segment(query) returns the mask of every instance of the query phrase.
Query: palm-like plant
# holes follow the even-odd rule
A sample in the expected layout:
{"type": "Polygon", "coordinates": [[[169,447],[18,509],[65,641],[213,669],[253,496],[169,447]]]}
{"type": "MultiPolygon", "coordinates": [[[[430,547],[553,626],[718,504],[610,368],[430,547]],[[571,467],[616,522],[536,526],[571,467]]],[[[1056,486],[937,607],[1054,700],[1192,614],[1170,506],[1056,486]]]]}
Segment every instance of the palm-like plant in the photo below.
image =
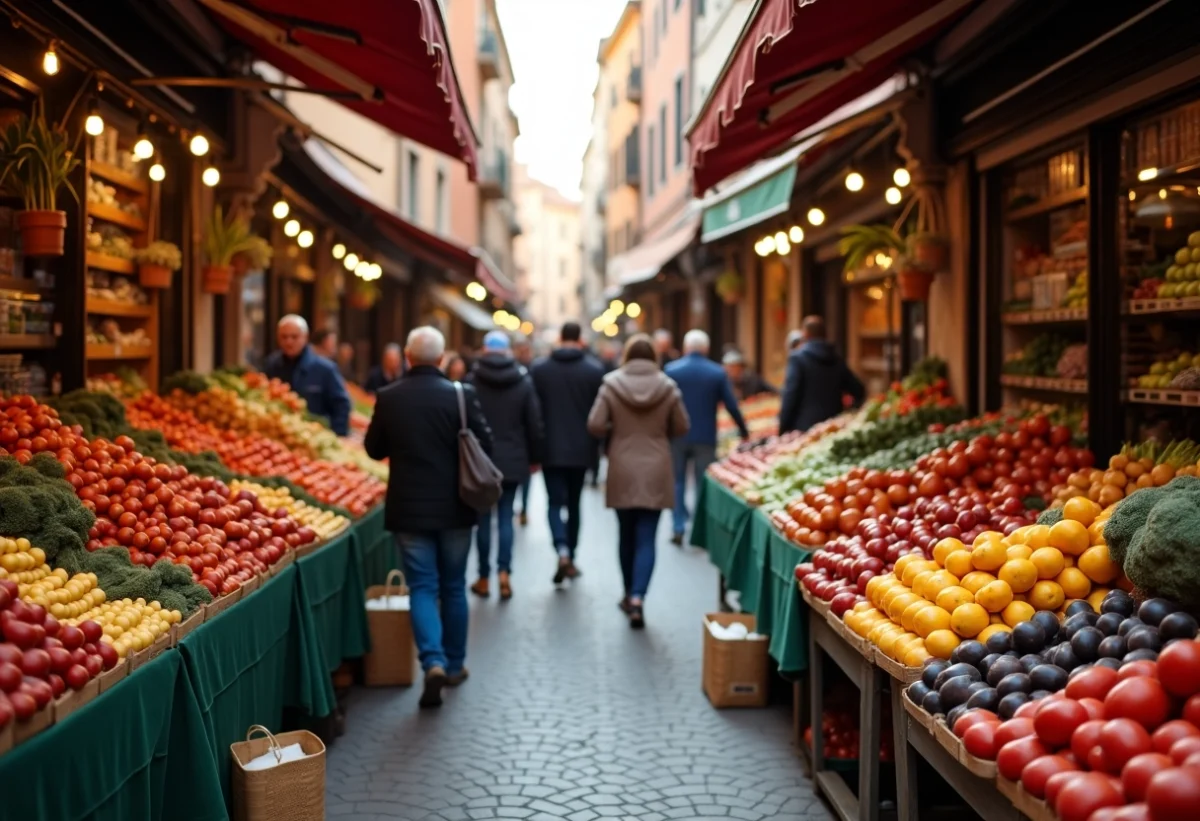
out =
{"type": "Polygon", "coordinates": [[[896,229],[886,225],[851,225],[843,228],[837,251],[845,258],[844,269],[847,273],[856,272],[867,266],[868,261],[881,252],[895,259],[903,255],[906,247],[905,242],[896,229]]]}
{"type": "Polygon", "coordinates": [[[78,195],[68,179],[80,162],[76,148],[71,143],[64,126],[52,126],[45,120],[43,104],[39,97],[31,114],[21,115],[0,132],[0,186],[7,185],[6,189],[23,200],[25,211],[56,211],[58,190],[65,187],[78,203],[78,195]]]}
{"type": "Polygon", "coordinates": [[[207,222],[204,240],[204,249],[209,265],[222,267],[230,265],[235,254],[249,250],[253,247],[256,237],[251,233],[249,221],[245,216],[233,213],[226,217],[221,206],[216,206],[207,222]]]}

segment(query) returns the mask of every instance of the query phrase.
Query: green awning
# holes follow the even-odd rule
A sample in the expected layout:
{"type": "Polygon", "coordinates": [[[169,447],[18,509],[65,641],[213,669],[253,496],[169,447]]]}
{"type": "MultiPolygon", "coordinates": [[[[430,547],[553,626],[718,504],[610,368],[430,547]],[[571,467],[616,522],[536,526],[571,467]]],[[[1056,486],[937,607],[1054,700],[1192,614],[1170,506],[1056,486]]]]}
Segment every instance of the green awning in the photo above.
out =
{"type": "Polygon", "coordinates": [[[779,170],[741,189],[722,197],[706,207],[703,214],[701,242],[706,243],[726,236],[759,223],[788,210],[798,167],[794,160],[779,170]]]}

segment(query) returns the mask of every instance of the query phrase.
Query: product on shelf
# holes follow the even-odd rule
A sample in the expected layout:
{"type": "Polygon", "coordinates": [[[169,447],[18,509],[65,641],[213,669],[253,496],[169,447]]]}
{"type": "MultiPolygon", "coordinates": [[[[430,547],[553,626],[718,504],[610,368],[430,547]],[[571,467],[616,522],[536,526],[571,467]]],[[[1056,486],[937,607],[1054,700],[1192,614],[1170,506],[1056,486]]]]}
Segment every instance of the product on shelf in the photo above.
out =
{"type": "Polygon", "coordinates": [[[230,483],[230,491],[235,500],[247,499],[261,504],[265,510],[277,512],[282,510],[301,525],[312,529],[320,539],[327,539],[344,529],[349,523],[349,519],[330,510],[323,509],[294,498],[286,488],[272,488],[256,483],[243,480],[235,480],[230,483]]]}
{"type": "Polygon", "coordinates": [[[1200,297],[1200,230],[1189,234],[1186,246],[1177,250],[1172,258],[1173,263],[1167,267],[1164,277],[1166,281],[1160,284],[1155,295],[1159,298],[1177,298],[1200,297]]]}
{"type": "Polygon", "coordinates": [[[1064,379],[1086,379],[1088,374],[1088,351],[1086,343],[1067,346],[1063,351],[1055,368],[1055,376],[1064,379]]]}
{"type": "Polygon", "coordinates": [[[1007,355],[1003,368],[1004,373],[1008,374],[1026,376],[1056,377],[1058,363],[1071,343],[1059,334],[1044,333],[1037,336],[1022,348],[1007,355]]]}
{"type": "Polygon", "coordinates": [[[1195,353],[1188,351],[1183,351],[1171,357],[1161,358],[1151,365],[1148,373],[1136,378],[1135,383],[1137,387],[1148,389],[1159,389],[1173,387],[1172,383],[1175,378],[1188,369],[1200,367],[1200,353],[1195,353]]]}
{"type": "Polygon", "coordinates": [[[1188,439],[1163,446],[1152,440],[1141,443],[1124,445],[1121,452],[1110,458],[1107,470],[1087,467],[1071,473],[1066,482],[1054,487],[1055,506],[1075,497],[1085,497],[1104,506],[1112,505],[1139,489],[1164,486],[1178,475],[1197,476],[1200,446],[1188,439]]]}
{"type": "Polygon", "coordinates": [[[89,298],[132,305],[149,305],[149,297],[145,290],[128,277],[112,274],[108,272],[93,269],[87,272],[87,294],[89,298]]]}

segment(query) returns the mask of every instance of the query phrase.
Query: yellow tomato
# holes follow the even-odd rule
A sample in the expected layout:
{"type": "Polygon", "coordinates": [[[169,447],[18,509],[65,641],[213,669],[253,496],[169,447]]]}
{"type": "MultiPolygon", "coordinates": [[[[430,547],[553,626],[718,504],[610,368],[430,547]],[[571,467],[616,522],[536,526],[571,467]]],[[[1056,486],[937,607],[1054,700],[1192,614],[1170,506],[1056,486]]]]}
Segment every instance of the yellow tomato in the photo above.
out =
{"type": "Polygon", "coordinates": [[[1096,612],[1100,612],[1104,599],[1111,590],[1109,587],[1097,586],[1093,586],[1092,592],[1088,595],[1087,600],[1096,612]]]}
{"type": "Polygon", "coordinates": [[[1058,549],[1047,547],[1036,549],[1030,557],[1030,561],[1037,567],[1039,580],[1046,580],[1055,578],[1066,566],[1063,555],[1058,549]]]}
{"type": "Polygon", "coordinates": [[[947,570],[941,570],[933,573],[933,575],[925,582],[923,594],[926,599],[930,601],[936,601],[937,596],[945,589],[959,584],[959,579],[947,570]]]}

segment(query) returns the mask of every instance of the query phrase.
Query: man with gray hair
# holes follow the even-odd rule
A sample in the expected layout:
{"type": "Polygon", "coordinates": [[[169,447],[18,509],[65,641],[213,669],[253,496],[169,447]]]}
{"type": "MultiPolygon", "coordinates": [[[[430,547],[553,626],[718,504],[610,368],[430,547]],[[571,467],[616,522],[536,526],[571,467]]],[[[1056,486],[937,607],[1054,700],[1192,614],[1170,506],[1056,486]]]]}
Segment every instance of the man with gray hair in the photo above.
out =
{"type": "Polygon", "coordinates": [[[435,327],[420,327],[410,332],[405,352],[410,369],[395,383],[381,392],[363,444],[371,458],[389,461],[390,468],[385,508],[385,527],[393,534],[404,564],[411,593],[411,621],[425,678],[420,707],[440,707],[443,687],[462,684],[468,675],[465,663],[468,622],[465,575],[472,533],[478,514],[460,498],[459,435],[463,427],[459,397],[466,412],[465,424],[491,456],[493,436],[472,386],[451,382],[440,369],[445,353],[445,339],[435,327]]]}
{"type": "Polygon", "coordinates": [[[663,368],[680,358],[678,351],[673,348],[673,338],[671,332],[663,327],[654,332],[653,337],[654,347],[659,359],[659,365],[663,368]]]}
{"type": "Polygon", "coordinates": [[[715,459],[717,436],[717,404],[724,404],[745,440],[750,436],[723,367],[708,358],[710,340],[705,331],[690,330],[684,337],[684,357],[667,365],[664,370],[679,386],[691,425],[688,434],[672,441],[675,487],[675,505],[673,513],[673,543],[682,546],[690,512],[686,506],[687,464],[692,462],[695,485],[699,487],[707,468],[715,459]]]}
{"type": "Polygon", "coordinates": [[[400,345],[396,343],[389,343],[384,349],[381,364],[372,368],[363,386],[366,392],[373,395],[398,380],[403,373],[402,356],[402,350],[400,345]]]}
{"type": "Polygon", "coordinates": [[[318,354],[309,343],[309,325],[303,317],[291,314],[280,319],[277,326],[277,339],[279,348],[267,357],[263,370],[268,377],[280,379],[290,385],[295,392],[305,399],[308,411],[327,420],[332,430],[339,436],[348,435],[351,400],[335,363],[318,354]]]}

